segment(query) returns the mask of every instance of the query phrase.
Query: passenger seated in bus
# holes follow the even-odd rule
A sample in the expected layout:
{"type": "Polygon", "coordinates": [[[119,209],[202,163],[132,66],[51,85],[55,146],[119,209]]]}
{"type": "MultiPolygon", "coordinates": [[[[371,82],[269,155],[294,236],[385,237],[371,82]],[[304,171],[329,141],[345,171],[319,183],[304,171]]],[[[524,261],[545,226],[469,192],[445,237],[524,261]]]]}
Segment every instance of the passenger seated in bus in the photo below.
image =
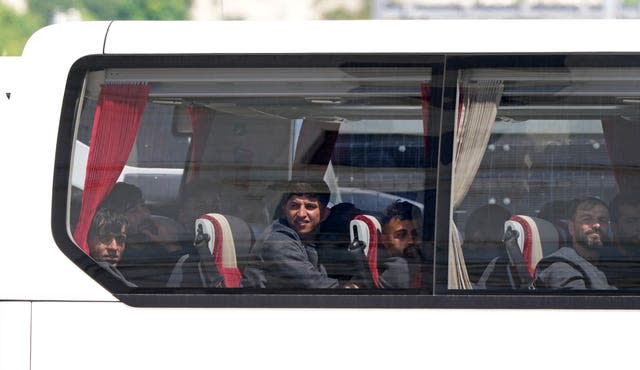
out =
{"type": "Polygon", "coordinates": [[[611,201],[611,208],[612,224],[614,239],[614,247],[620,256],[636,260],[640,259],[640,196],[636,194],[619,194],[611,201]]]}
{"type": "Polygon", "coordinates": [[[357,284],[350,282],[343,283],[336,279],[328,277],[326,270],[318,261],[317,243],[320,223],[328,217],[330,211],[327,207],[330,192],[325,183],[315,184],[300,182],[290,184],[291,190],[284,195],[280,204],[282,216],[267,227],[262,235],[251,250],[248,265],[244,272],[247,282],[244,286],[272,288],[357,288],[357,284]]]}
{"type": "Polygon", "coordinates": [[[407,201],[396,201],[388,206],[383,212],[381,220],[381,243],[384,249],[379,251],[378,262],[378,268],[380,275],[380,287],[385,288],[405,288],[420,287],[422,259],[420,249],[420,241],[418,235],[418,227],[420,226],[421,212],[418,207],[407,201]]]}
{"type": "Polygon", "coordinates": [[[619,289],[623,289],[636,288],[640,287],[640,196],[633,194],[619,194],[610,202],[610,208],[612,220],[613,238],[613,246],[604,250],[601,257],[600,266],[607,276],[610,282],[619,289]]]}
{"type": "MultiPolygon", "coordinates": [[[[506,257],[502,242],[504,234],[504,223],[512,216],[509,210],[497,204],[488,204],[475,209],[466,220],[464,236],[464,242],[462,246],[465,261],[470,280],[474,283],[477,283],[489,264],[497,257],[506,257]]],[[[506,279],[498,273],[493,273],[490,281],[485,282],[487,286],[496,287],[503,287],[506,283],[506,279]]]]}
{"type": "Polygon", "coordinates": [[[101,207],[105,207],[124,214],[128,223],[127,247],[122,256],[119,267],[124,276],[129,280],[141,286],[165,286],[177,261],[184,255],[183,246],[178,242],[177,237],[179,230],[176,223],[157,220],[153,218],[144,200],[141,190],[135,185],[119,182],[114,187],[101,203],[101,207]]]}
{"type": "Polygon", "coordinates": [[[592,197],[584,197],[574,201],[569,212],[570,218],[567,226],[571,242],[550,255],[543,258],[536,267],[535,288],[566,289],[615,289],[609,282],[605,274],[597,266],[603,249],[607,247],[609,240],[610,217],[607,205],[599,199],[592,197]]]}
{"type": "Polygon", "coordinates": [[[145,202],[141,189],[134,185],[122,182],[117,182],[109,193],[102,202],[101,206],[110,208],[119,212],[123,212],[128,221],[129,239],[130,248],[127,250],[132,250],[131,243],[147,243],[152,240],[165,250],[173,250],[179,247],[173,244],[178,226],[172,222],[163,222],[158,219],[154,220],[148,207],[145,202]]]}
{"type": "Polygon", "coordinates": [[[116,267],[120,261],[126,245],[127,219],[122,213],[115,212],[107,208],[100,208],[96,213],[92,221],[87,237],[87,242],[89,247],[90,255],[98,264],[107,270],[117,278],[129,286],[135,286],[135,284],[129,282],[116,267]]]}
{"type": "Polygon", "coordinates": [[[331,207],[331,211],[326,220],[321,223],[319,234],[319,241],[317,250],[318,254],[319,264],[325,267],[329,277],[343,281],[347,281],[360,272],[357,269],[357,256],[349,250],[351,242],[349,229],[350,221],[363,212],[353,204],[344,202],[337,204],[331,207]]]}

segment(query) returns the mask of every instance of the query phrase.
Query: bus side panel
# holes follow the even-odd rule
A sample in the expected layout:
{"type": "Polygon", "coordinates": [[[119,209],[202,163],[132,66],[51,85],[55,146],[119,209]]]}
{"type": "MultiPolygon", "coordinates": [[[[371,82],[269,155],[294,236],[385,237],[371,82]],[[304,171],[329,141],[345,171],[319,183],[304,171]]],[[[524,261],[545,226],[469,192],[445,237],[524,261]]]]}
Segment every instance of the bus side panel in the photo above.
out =
{"type": "Polygon", "coordinates": [[[279,309],[136,309],[117,303],[86,303],[38,302],[33,304],[33,344],[32,369],[78,369],[111,370],[115,368],[167,369],[218,368],[249,369],[339,369],[351,368],[398,369],[428,368],[439,364],[446,368],[477,368],[480,363],[492,368],[511,368],[515,362],[522,369],[540,369],[546,363],[558,368],[625,368],[635,360],[635,342],[631,340],[613,340],[610,336],[616,329],[624,326],[627,333],[640,331],[638,312],[631,311],[519,310],[333,310],[311,309],[301,310],[279,309]],[[569,356],[571,352],[596,350],[600,355],[595,356],[585,353],[569,356]]]}
{"type": "Polygon", "coordinates": [[[35,33],[30,39],[15,71],[15,82],[10,101],[12,120],[2,121],[2,141],[0,148],[3,176],[0,198],[4,211],[0,215],[0,219],[6,238],[1,248],[3,256],[0,271],[0,300],[115,300],[112,296],[79,268],[57,248],[51,232],[51,206],[55,152],[62,103],[68,72],[72,64],[84,55],[101,53],[108,22],[96,22],[79,29],[69,25],[48,27],[35,33]]]}
{"type": "MultiPolygon", "coordinates": [[[[21,56],[29,58],[36,58],[42,64],[49,64],[51,68],[52,63],[62,61],[70,65],[82,56],[96,54],[102,54],[103,51],[104,41],[110,22],[106,21],[97,21],[93,22],[84,22],[80,25],[76,23],[66,23],[51,25],[43,28],[34,33],[27,42],[21,56]]],[[[51,73],[56,70],[49,68],[45,68],[51,73]]]]}
{"type": "Polygon", "coordinates": [[[31,302],[0,302],[0,369],[26,370],[30,369],[30,345],[31,323],[31,302]]]}
{"type": "Polygon", "coordinates": [[[247,21],[236,22],[142,21],[115,21],[110,29],[105,46],[105,54],[112,54],[240,53],[245,53],[248,49],[255,53],[433,53],[552,52],[576,52],[593,51],[593,44],[602,45],[602,52],[610,51],[621,52],[638,50],[636,46],[623,37],[610,38],[610,34],[620,35],[635,34],[638,23],[637,19],[617,20],[544,20],[536,22],[523,22],[517,19],[501,20],[489,19],[457,20],[453,31],[449,20],[427,20],[329,21],[301,21],[281,22],[247,21]],[[568,29],[581,30],[576,33],[565,31],[568,29]],[[516,28],[520,32],[504,32],[516,28]],[[496,42],[496,34],[501,36],[500,42],[496,42]]]}

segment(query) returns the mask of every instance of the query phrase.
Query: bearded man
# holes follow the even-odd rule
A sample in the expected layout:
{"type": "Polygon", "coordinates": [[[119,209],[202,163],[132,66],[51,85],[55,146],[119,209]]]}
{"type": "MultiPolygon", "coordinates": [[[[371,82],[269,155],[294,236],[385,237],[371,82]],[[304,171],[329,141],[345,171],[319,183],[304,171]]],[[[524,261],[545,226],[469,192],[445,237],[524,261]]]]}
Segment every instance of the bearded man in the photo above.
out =
{"type": "Polygon", "coordinates": [[[607,205],[599,199],[591,197],[584,197],[574,201],[570,210],[571,219],[566,223],[570,238],[570,245],[561,247],[559,250],[544,258],[538,264],[536,270],[536,279],[535,284],[537,288],[564,289],[591,289],[602,290],[615,289],[609,282],[605,274],[597,267],[601,255],[606,248],[610,248],[609,243],[610,221],[609,211],[607,205]]]}

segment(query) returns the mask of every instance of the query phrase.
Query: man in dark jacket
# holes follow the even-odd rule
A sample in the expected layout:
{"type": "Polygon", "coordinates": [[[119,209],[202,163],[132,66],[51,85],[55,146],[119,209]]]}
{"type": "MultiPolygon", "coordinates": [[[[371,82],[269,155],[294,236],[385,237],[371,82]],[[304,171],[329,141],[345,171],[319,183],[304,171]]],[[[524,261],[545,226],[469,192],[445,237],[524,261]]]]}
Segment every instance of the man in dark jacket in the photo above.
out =
{"type": "Polygon", "coordinates": [[[119,280],[131,287],[136,285],[127,280],[118,269],[117,266],[120,261],[125,248],[127,233],[127,218],[122,214],[106,208],[100,208],[96,213],[92,221],[88,234],[87,240],[90,252],[90,256],[101,266],[119,280]]]}
{"type": "Polygon", "coordinates": [[[609,284],[606,274],[596,267],[604,248],[608,245],[609,237],[610,218],[607,204],[596,198],[586,197],[576,200],[573,204],[570,211],[571,218],[567,224],[571,242],[571,246],[565,246],[540,261],[536,268],[536,287],[540,288],[563,289],[616,289],[609,284]]]}
{"type": "Polygon", "coordinates": [[[605,253],[601,254],[599,268],[605,272],[609,281],[619,289],[638,289],[640,286],[640,196],[634,193],[630,194],[620,193],[612,200],[610,207],[614,241],[613,246],[605,249],[605,253]]]}
{"type": "Polygon", "coordinates": [[[418,288],[421,284],[421,262],[419,244],[418,230],[421,213],[418,207],[406,201],[396,201],[386,208],[382,217],[382,229],[381,242],[384,250],[380,251],[378,267],[380,274],[380,283],[382,288],[418,288]]]}
{"type": "MultiPolygon", "coordinates": [[[[176,222],[160,222],[160,219],[154,219],[144,200],[141,189],[134,185],[119,181],[101,203],[101,207],[108,208],[124,215],[127,221],[127,248],[123,251],[118,268],[128,280],[142,287],[166,287],[170,282],[176,263],[187,254],[196,256],[197,254],[190,245],[180,243],[178,236],[178,227],[176,222]]],[[[171,285],[176,285],[172,281],[171,285]]],[[[189,285],[183,282],[185,286],[189,285]]]]}
{"type": "Polygon", "coordinates": [[[248,266],[244,272],[248,286],[271,288],[322,288],[357,287],[350,283],[342,284],[336,279],[329,278],[323,266],[318,263],[318,255],[316,248],[318,234],[321,222],[326,219],[330,211],[327,205],[329,198],[329,191],[325,184],[312,184],[299,182],[291,184],[291,190],[284,196],[280,207],[282,216],[271,224],[265,231],[251,251],[248,266]]]}

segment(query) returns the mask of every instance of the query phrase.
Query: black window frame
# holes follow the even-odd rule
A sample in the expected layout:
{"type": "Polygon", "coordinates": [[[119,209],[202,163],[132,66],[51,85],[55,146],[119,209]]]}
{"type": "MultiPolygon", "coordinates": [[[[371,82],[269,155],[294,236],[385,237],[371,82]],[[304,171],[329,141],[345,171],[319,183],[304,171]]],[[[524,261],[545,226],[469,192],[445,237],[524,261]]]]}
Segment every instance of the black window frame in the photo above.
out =
{"type": "Polygon", "coordinates": [[[470,68],[525,67],[562,67],[568,56],[581,58],[585,66],[616,67],[640,65],[640,54],[541,54],[494,54],[490,55],[468,54],[297,54],[283,55],[257,54],[245,55],[89,55],[75,62],[69,73],[61,112],[55,162],[52,204],[52,234],[60,250],[78,266],[125,304],[140,307],[279,307],[338,308],[579,308],[599,309],[606,308],[626,309],[640,307],[640,295],[631,293],[587,291],[583,292],[557,292],[540,294],[528,292],[451,291],[446,288],[448,263],[451,166],[454,139],[456,82],[459,70],[470,68]],[[123,285],[82,252],[69,237],[66,223],[68,194],[70,187],[69,168],[72,152],[76,109],[86,73],[107,68],[214,67],[327,67],[349,65],[382,66],[395,64],[429,66],[432,70],[429,132],[430,154],[437,157],[437,192],[433,200],[433,224],[429,225],[425,214],[425,233],[433,236],[424,241],[431,244],[435,264],[425,266],[435,280],[428,283],[431,289],[409,290],[326,290],[291,291],[256,289],[174,289],[130,288],[123,285]]]}

